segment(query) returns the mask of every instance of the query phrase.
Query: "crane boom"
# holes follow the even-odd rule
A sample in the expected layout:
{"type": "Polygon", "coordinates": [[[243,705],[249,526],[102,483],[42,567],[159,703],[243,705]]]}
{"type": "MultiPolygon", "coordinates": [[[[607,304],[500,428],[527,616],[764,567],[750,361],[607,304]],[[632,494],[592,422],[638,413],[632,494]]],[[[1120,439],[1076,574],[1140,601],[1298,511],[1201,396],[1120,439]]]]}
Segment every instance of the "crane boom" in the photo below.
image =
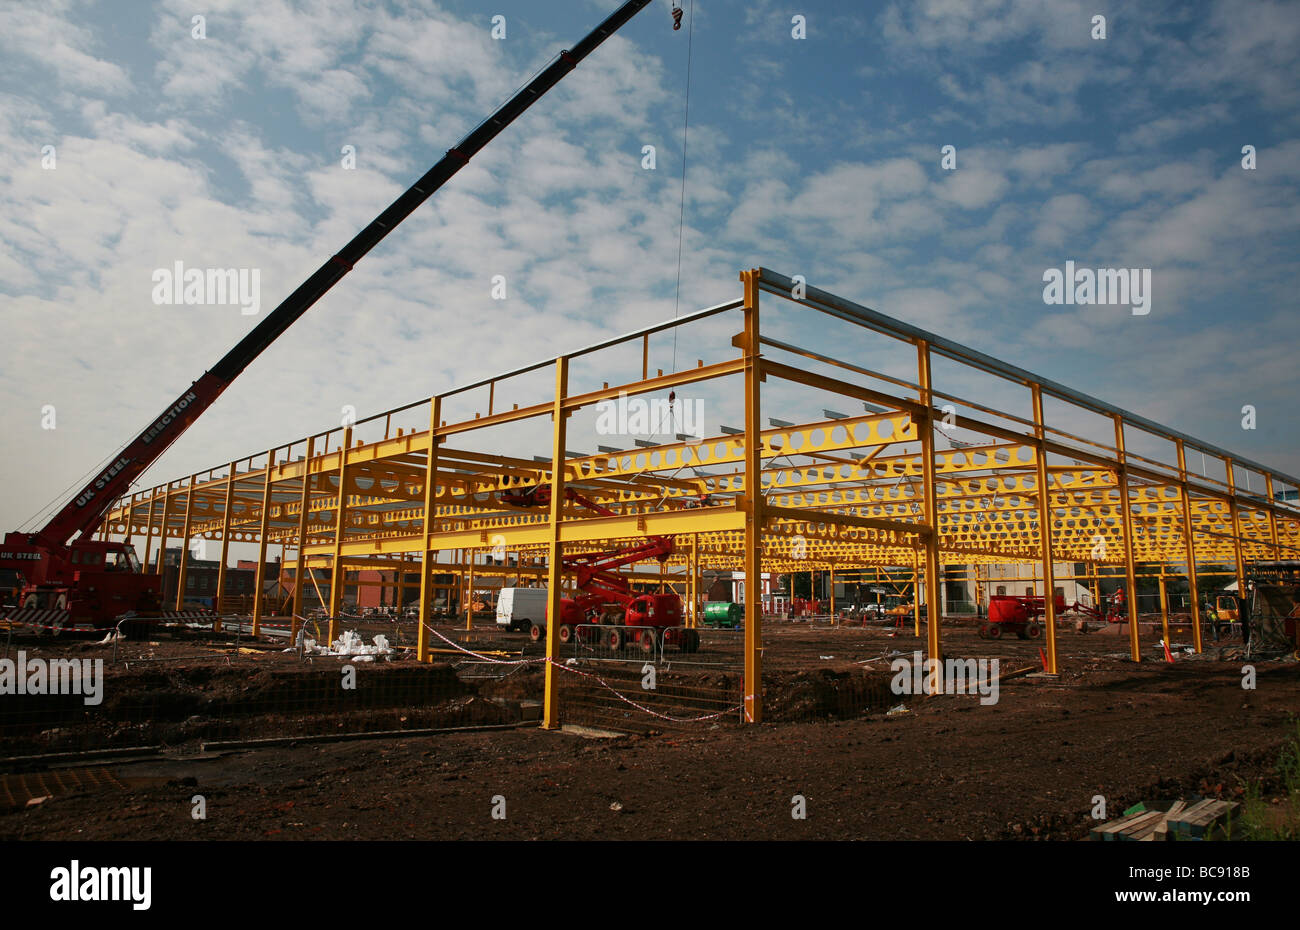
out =
{"type": "Polygon", "coordinates": [[[84,537],[95,531],[112,505],[221,394],[242,371],[353,268],[355,264],[452,177],[487,144],[652,0],[628,0],[569,50],[565,50],[523,88],[449,150],[445,156],[277,306],[233,348],[176,399],[129,444],[39,531],[21,541],[34,548],[58,553],[73,536],[84,537]]]}

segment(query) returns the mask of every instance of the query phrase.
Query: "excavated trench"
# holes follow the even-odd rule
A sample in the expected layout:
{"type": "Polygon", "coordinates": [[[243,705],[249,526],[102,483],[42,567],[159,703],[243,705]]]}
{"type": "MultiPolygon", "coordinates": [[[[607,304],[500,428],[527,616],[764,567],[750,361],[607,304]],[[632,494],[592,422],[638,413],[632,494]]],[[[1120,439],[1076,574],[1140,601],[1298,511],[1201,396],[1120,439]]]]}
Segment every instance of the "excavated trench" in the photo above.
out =
{"type": "Polygon", "coordinates": [[[386,664],[356,665],[353,687],[348,687],[341,663],[285,664],[274,666],[231,666],[212,664],[127,669],[105,668],[101,704],[89,707],[81,695],[8,694],[0,704],[0,752],[4,757],[142,746],[173,747],[210,741],[337,734],[383,729],[405,729],[505,724],[521,720],[518,698],[494,700],[501,683],[462,682],[451,665],[386,664]]]}

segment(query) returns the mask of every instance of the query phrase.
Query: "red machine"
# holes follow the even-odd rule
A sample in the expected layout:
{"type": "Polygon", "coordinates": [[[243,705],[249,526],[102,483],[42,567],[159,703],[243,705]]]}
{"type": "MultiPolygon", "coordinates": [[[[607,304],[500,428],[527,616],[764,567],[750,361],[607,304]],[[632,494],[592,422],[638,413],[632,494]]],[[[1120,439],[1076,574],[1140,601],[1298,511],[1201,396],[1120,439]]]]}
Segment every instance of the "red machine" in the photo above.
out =
{"type": "MultiPolygon", "coordinates": [[[[983,639],[999,639],[1006,633],[1014,633],[1019,639],[1035,639],[1042,635],[1043,629],[1040,619],[1045,615],[1044,597],[1038,596],[1023,596],[995,595],[990,598],[988,620],[981,623],[977,633],[983,639]]],[[[1124,606],[1124,592],[1122,588],[1108,599],[1106,613],[1102,612],[1091,606],[1076,602],[1066,605],[1063,595],[1054,595],[1055,614],[1058,618],[1068,611],[1083,614],[1096,622],[1109,623],[1123,622],[1126,618],[1124,606]]]]}
{"type": "MultiPolygon", "coordinates": [[[[1043,629],[1039,620],[1045,613],[1044,597],[996,595],[990,598],[988,620],[981,624],[978,631],[980,637],[986,639],[999,639],[1006,633],[1014,633],[1019,639],[1034,639],[1042,635],[1043,629]]],[[[1054,604],[1058,615],[1066,609],[1063,595],[1055,595],[1054,604]]]]}
{"type": "Polygon", "coordinates": [[[1111,595],[1105,599],[1104,609],[1076,602],[1066,608],[1070,611],[1081,614],[1094,622],[1105,624],[1110,623],[1122,623],[1128,620],[1125,589],[1121,586],[1111,595]]]}
{"type": "Polygon", "coordinates": [[[16,570],[20,578],[18,609],[10,615],[11,622],[27,622],[56,633],[70,627],[108,628],[120,616],[133,611],[141,615],[159,611],[160,576],[143,573],[133,547],[124,543],[79,539],[64,547],[45,546],[20,533],[8,533],[0,550],[0,564],[19,566],[16,570]]]}
{"type": "MultiPolygon", "coordinates": [[[[650,536],[643,542],[604,553],[584,553],[563,557],[565,571],[576,575],[578,596],[561,600],[561,622],[556,632],[559,642],[567,644],[580,635],[586,638],[601,637],[613,652],[635,643],[649,654],[662,645],[673,645],[685,652],[695,652],[699,645],[699,633],[692,629],[683,629],[684,611],[680,597],[672,593],[636,594],[625,576],[617,572],[618,568],[652,559],[664,562],[675,550],[672,537],[650,536]],[[594,626],[610,627],[599,631],[582,628],[594,626]]],[[[549,506],[551,499],[550,485],[540,485],[523,492],[506,492],[501,495],[503,502],[516,506],[535,507],[549,506]]],[[[565,498],[601,516],[611,516],[615,513],[570,488],[565,488],[565,498]]],[[[529,631],[532,641],[539,641],[545,632],[545,625],[534,624],[529,631]]]]}
{"type": "Polygon", "coordinates": [[[815,599],[807,599],[800,597],[792,597],[790,601],[790,615],[794,618],[804,618],[819,614],[822,609],[822,603],[815,599]]]}
{"type": "Polygon", "coordinates": [[[12,569],[23,576],[20,609],[8,616],[11,623],[30,623],[59,629],[66,623],[108,627],[129,611],[157,616],[161,577],[143,573],[131,545],[93,539],[111,506],[222,393],[243,370],[354,267],[370,251],[504,129],[652,0],[628,0],[570,50],[564,51],[511,98],[475,128],[385,210],[314,273],[155,419],[39,531],[7,533],[0,549],[0,568],[12,569]]]}

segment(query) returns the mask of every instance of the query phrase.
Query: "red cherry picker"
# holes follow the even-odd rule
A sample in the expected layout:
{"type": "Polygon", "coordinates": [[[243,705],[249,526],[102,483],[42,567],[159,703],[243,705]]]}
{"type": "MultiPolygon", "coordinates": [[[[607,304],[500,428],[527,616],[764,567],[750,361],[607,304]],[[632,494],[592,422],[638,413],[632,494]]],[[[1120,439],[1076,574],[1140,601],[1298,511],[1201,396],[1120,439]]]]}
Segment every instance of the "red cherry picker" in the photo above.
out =
{"type": "MultiPolygon", "coordinates": [[[[672,536],[649,536],[645,540],[607,552],[580,553],[563,557],[564,571],[575,576],[577,593],[573,598],[562,598],[560,624],[556,632],[559,643],[566,644],[577,638],[587,639],[600,638],[609,650],[617,652],[634,644],[649,655],[665,646],[677,646],[684,652],[696,652],[699,646],[699,631],[684,628],[684,612],[681,598],[675,593],[638,593],[632,590],[631,581],[617,569],[653,559],[663,564],[672,554],[675,548],[672,536]]],[[[551,499],[550,485],[539,485],[522,492],[503,492],[502,502],[515,506],[533,508],[548,507],[551,499]]],[[[565,498],[600,516],[615,516],[614,512],[573,489],[565,487],[565,498]]],[[[531,640],[538,641],[546,634],[545,624],[535,624],[530,629],[531,640]]]]}

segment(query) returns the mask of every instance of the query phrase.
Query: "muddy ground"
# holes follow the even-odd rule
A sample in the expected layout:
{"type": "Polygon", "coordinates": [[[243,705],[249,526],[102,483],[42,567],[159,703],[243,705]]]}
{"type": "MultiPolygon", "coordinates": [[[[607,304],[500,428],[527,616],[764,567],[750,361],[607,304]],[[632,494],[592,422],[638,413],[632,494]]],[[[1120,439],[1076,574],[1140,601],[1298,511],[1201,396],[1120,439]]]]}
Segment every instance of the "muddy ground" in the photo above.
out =
{"type": "MultiPolygon", "coordinates": [[[[1265,781],[1300,709],[1300,667],[1294,662],[1259,663],[1256,689],[1242,690],[1242,662],[1208,657],[1165,663],[1153,637],[1143,635],[1148,662],[1128,662],[1126,638],[1061,630],[1061,678],[1016,677],[1001,682],[998,703],[983,706],[977,696],[899,697],[888,690],[890,652],[909,653],[924,641],[883,628],[821,629],[790,623],[767,631],[767,700],[775,721],[742,728],[731,714],[698,723],[661,722],[636,711],[639,733],[606,738],[521,725],[528,699],[540,695],[541,670],[527,669],[500,679],[453,676],[450,667],[397,661],[361,670],[388,698],[322,708],[316,684],[339,675],[337,658],[306,664],[280,653],[240,653],[230,645],[192,640],[125,646],[107,671],[116,709],[34,733],[5,730],[0,752],[4,757],[80,744],[162,746],[140,760],[10,762],[3,770],[11,806],[0,811],[0,839],[510,838],[893,839],[1083,838],[1097,794],[1115,815],[1134,802],[1208,793],[1233,798],[1246,783],[1265,781]],[[222,739],[484,724],[515,728],[244,749],[222,748],[222,739]],[[146,692],[161,720],[104,723],[146,692]],[[791,818],[794,795],[806,798],[807,819],[791,818]],[[206,820],[191,817],[195,794],[206,799],[206,820]],[[885,714],[901,702],[907,714],[885,714]]],[[[944,631],[949,656],[998,658],[1003,674],[1038,665],[1039,643],[979,640],[968,626],[944,631]]],[[[734,682],[735,643],[721,635],[695,668],[669,662],[664,679],[715,686],[721,696],[734,682]]],[[[524,637],[489,638],[475,647],[504,652],[523,650],[524,637]]],[[[110,657],[112,646],[30,647],[110,657]]]]}

